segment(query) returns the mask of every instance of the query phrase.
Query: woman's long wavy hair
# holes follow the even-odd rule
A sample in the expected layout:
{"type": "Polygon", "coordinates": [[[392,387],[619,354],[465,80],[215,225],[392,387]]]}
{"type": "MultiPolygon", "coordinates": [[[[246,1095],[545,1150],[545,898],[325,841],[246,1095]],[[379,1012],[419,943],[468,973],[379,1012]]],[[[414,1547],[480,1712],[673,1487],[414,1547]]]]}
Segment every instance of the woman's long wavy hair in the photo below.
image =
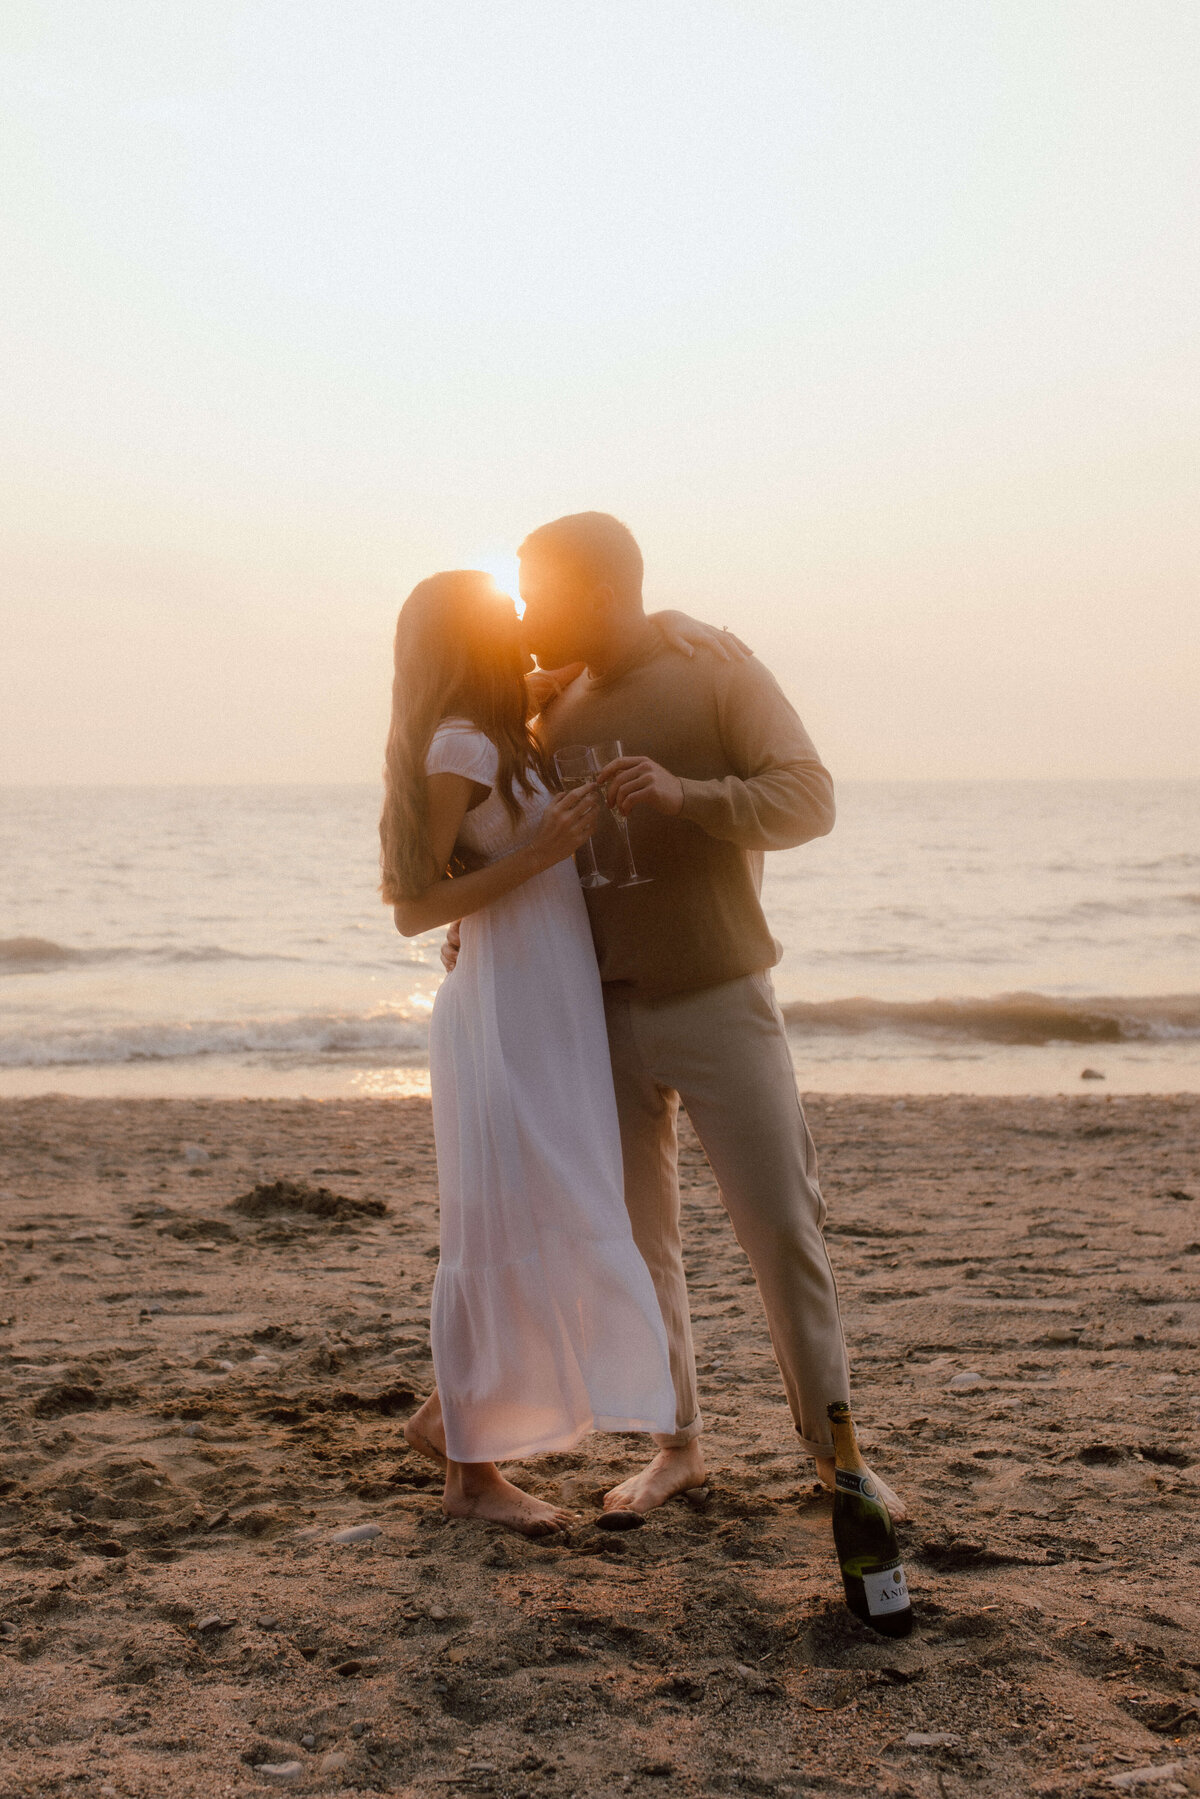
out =
{"type": "MultiPolygon", "coordinates": [[[[532,795],[531,773],[543,773],[541,758],[528,726],[525,663],[513,601],[499,592],[490,576],[476,570],[435,574],[417,585],[400,610],[395,636],[392,705],[384,771],[385,793],[380,822],[382,897],[389,905],[417,895],[443,872],[436,866],[430,840],[425,758],[436,727],[446,718],[466,718],[491,739],[499,754],[496,788],[515,823],[521,813],[515,789],[532,795]]],[[[462,873],[467,864],[456,854],[446,873],[462,873]]]]}

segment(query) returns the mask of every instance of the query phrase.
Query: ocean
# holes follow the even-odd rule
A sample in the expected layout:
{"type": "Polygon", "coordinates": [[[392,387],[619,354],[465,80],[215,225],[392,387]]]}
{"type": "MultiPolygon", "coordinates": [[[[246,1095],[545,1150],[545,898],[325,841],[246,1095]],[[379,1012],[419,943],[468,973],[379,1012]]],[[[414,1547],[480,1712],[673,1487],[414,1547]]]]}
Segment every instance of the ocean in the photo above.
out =
{"type": "MultiPolygon", "coordinates": [[[[1118,1093],[1200,1091],[1200,782],[988,783],[843,783],[836,829],[828,839],[767,857],[764,905],[785,953],[774,974],[802,1090],[884,1093],[1118,1093]]],[[[428,1092],[427,1021],[440,978],[439,936],[403,941],[376,895],[377,787],[0,788],[0,1094],[401,1095],[428,1092]]]]}

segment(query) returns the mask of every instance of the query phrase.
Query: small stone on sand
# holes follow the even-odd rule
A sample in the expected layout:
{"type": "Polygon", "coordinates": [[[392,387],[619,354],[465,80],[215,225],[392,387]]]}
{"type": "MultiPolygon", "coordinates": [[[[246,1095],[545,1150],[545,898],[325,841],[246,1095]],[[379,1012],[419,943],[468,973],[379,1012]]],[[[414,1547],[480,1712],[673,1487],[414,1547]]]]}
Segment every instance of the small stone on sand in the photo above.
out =
{"type": "Polygon", "coordinates": [[[937,1748],[954,1746],[962,1740],[958,1734],[950,1732],[927,1732],[911,1731],[904,1738],[905,1745],[912,1748],[937,1748]]]}
{"type": "Polygon", "coordinates": [[[621,1532],[637,1529],[644,1525],[645,1519],[643,1515],[635,1511],[622,1509],[609,1511],[601,1514],[595,1519],[596,1527],[602,1531],[621,1532]]]}
{"type": "Polygon", "coordinates": [[[339,1544],[354,1544],[375,1539],[382,1534],[382,1527],[372,1522],[352,1527],[347,1527],[331,1534],[330,1541],[339,1544]]]}

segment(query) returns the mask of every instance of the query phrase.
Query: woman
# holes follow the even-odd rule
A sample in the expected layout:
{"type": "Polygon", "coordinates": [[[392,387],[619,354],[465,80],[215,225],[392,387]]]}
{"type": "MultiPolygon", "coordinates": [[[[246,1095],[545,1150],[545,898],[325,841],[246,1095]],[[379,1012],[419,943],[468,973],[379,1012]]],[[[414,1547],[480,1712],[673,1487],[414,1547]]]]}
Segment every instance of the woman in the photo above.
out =
{"type": "Polygon", "coordinates": [[[383,895],[406,937],[463,919],[458,967],[439,992],[431,1020],[430,1059],[441,1207],[441,1255],[433,1293],[432,1344],[437,1390],[405,1431],[411,1443],[437,1458],[444,1429],[446,1515],[483,1517],[535,1537],[565,1527],[570,1516],[503,1479],[497,1461],[571,1447],[590,1429],[671,1432],[675,1407],[665,1335],[649,1274],[633,1242],[624,1206],[619,1138],[599,979],[573,854],[596,827],[600,803],[591,788],[555,796],[527,721],[529,699],[515,607],[483,573],[438,574],[416,587],[400,612],[381,826],[383,895]]]}

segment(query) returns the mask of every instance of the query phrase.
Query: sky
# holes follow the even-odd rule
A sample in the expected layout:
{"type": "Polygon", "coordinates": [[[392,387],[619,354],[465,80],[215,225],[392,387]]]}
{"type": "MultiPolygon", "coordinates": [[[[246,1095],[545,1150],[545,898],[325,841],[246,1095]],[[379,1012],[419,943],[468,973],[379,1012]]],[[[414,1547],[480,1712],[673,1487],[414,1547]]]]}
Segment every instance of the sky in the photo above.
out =
{"type": "Polygon", "coordinates": [[[160,0],[8,1],[0,16],[0,336],[3,340],[0,783],[375,780],[382,759],[395,611],[414,582],[443,566],[510,567],[516,544],[536,523],[584,507],[617,512],[643,543],[649,606],[676,605],[743,635],[782,679],[835,775],[850,778],[1200,778],[1200,609],[1197,582],[1200,9],[1193,0],[856,0],[601,0],[279,0],[162,6],[160,0]]]}

